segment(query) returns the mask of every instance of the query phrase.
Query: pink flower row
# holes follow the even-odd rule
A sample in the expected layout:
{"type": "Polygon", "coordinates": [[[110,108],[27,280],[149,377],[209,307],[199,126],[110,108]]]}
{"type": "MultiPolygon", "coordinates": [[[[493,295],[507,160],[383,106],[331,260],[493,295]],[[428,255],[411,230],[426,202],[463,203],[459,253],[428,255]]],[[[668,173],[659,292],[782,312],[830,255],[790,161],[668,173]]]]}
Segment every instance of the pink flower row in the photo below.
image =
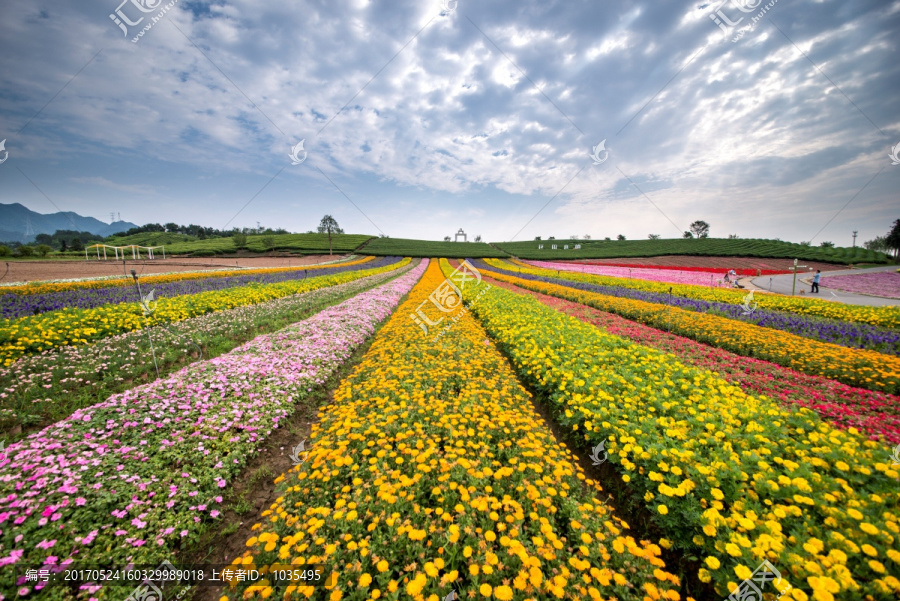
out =
{"type": "Polygon", "coordinates": [[[900,299],[900,273],[893,271],[883,271],[864,273],[821,277],[821,284],[822,288],[831,288],[842,291],[889,298],[900,299]]]}
{"type": "MultiPolygon", "coordinates": [[[[220,516],[221,491],[236,476],[265,439],[317,385],[321,384],[368,338],[418,280],[429,262],[424,259],[418,266],[393,281],[363,293],[271,335],[260,336],[220,357],[192,364],[169,377],[110,397],[107,401],[79,411],[0,452],[0,567],[12,564],[62,566],[75,561],[100,565],[125,565],[129,562],[150,564],[169,556],[177,541],[197,533],[200,523],[220,516]]],[[[0,591],[11,586],[9,569],[0,574],[0,591]]]]}
{"type": "Polygon", "coordinates": [[[719,273],[698,272],[673,269],[649,269],[566,263],[543,261],[526,261],[531,265],[547,269],[616,277],[646,280],[680,284],[687,284],[707,286],[730,286],[722,281],[728,270],[724,269],[719,273]]]}

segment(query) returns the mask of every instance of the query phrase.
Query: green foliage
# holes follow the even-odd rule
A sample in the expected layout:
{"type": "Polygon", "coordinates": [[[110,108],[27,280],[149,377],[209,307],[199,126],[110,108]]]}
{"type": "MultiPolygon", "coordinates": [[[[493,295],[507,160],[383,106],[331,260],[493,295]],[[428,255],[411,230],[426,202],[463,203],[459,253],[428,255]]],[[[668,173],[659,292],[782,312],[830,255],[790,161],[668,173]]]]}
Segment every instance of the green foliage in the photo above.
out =
{"type": "Polygon", "coordinates": [[[17,250],[17,254],[22,257],[28,257],[33,256],[34,252],[34,248],[28,245],[21,245],[17,250]]]}
{"type": "Polygon", "coordinates": [[[820,243],[820,247],[825,248],[834,248],[834,243],[830,241],[824,241],[820,243]]]}
{"type": "Polygon", "coordinates": [[[260,242],[265,250],[274,250],[275,246],[275,236],[270,234],[266,234],[260,238],[260,242]]]}
{"type": "Polygon", "coordinates": [[[697,220],[690,224],[689,228],[692,234],[697,238],[707,238],[709,233],[710,225],[706,222],[701,220],[697,220]]]}
{"type": "Polygon", "coordinates": [[[8,246],[4,245],[0,245],[0,257],[5,257],[10,255],[12,251],[11,250],[8,246]]]}
{"type": "Polygon", "coordinates": [[[617,236],[617,240],[622,241],[626,240],[626,238],[624,235],[620,234],[617,236]]]}
{"type": "MultiPolygon", "coordinates": [[[[366,245],[362,251],[366,254],[380,256],[402,256],[421,257],[482,258],[489,257],[500,258],[510,256],[485,243],[475,242],[465,242],[429,241],[394,238],[376,238],[366,245]]],[[[524,244],[537,247],[535,242],[525,242],[524,244]]]]}
{"type": "Polygon", "coordinates": [[[241,232],[237,232],[233,234],[232,239],[234,245],[236,249],[241,249],[247,247],[247,235],[241,232]]]}
{"type": "Polygon", "coordinates": [[[586,241],[581,243],[582,248],[578,250],[560,248],[554,251],[547,244],[543,250],[537,250],[538,243],[534,241],[495,243],[496,247],[514,256],[524,259],[543,259],[632,258],[672,255],[754,257],[769,258],[783,258],[846,264],[870,263],[881,264],[890,262],[890,257],[882,253],[859,247],[854,248],[842,247],[815,247],[774,240],[704,238],[700,239],[672,239],[620,241],[615,246],[598,241],[586,241]]]}
{"type": "Polygon", "coordinates": [[[900,219],[896,219],[890,231],[885,238],[885,242],[888,248],[895,251],[900,251],[900,219]]]}
{"type": "Polygon", "coordinates": [[[48,253],[50,253],[53,249],[52,247],[46,244],[40,244],[33,249],[42,257],[46,257],[48,253]]]}

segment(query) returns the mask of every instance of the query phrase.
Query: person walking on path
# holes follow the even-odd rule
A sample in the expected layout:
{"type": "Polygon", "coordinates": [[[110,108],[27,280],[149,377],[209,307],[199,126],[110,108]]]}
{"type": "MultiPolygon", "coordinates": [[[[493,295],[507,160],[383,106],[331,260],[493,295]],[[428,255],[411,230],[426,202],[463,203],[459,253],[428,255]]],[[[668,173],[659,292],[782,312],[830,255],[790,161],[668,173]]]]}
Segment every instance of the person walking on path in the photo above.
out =
{"type": "Polygon", "coordinates": [[[817,270],[813,278],[812,282],[812,286],[811,293],[819,293],[820,270],[817,270]]]}

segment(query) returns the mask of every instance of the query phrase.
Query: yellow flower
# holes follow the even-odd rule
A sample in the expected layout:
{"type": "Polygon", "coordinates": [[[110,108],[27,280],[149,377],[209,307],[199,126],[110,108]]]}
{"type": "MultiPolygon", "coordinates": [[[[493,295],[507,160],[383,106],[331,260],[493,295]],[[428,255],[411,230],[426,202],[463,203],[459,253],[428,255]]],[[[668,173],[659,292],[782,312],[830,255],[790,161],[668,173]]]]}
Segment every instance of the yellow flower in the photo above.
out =
{"type": "Polygon", "coordinates": [[[715,570],[719,568],[721,564],[719,560],[715,557],[710,556],[704,560],[706,564],[710,569],[715,570]]]}
{"type": "Polygon", "coordinates": [[[360,576],[359,581],[359,586],[364,588],[369,586],[372,582],[372,578],[369,574],[365,573],[360,576]]]}
{"type": "Polygon", "coordinates": [[[485,583],[484,583],[480,586],[479,590],[480,594],[485,597],[490,597],[492,592],[492,588],[489,584],[485,583]]]}
{"type": "Polygon", "coordinates": [[[666,505],[662,504],[658,505],[657,509],[660,514],[664,515],[668,514],[668,509],[666,505]]]}
{"type": "Polygon", "coordinates": [[[379,572],[381,573],[386,572],[389,566],[388,562],[385,560],[380,560],[376,566],[379,572]]]}
{"type": "Polygon", "coordinates": [[[420,594],[424,588],[427,582],[427,577],[423,574],[419,573],[421,574],[417,574],[415,578],[407,584],[406,590],[409,595],[414,597],[420,594]]]}

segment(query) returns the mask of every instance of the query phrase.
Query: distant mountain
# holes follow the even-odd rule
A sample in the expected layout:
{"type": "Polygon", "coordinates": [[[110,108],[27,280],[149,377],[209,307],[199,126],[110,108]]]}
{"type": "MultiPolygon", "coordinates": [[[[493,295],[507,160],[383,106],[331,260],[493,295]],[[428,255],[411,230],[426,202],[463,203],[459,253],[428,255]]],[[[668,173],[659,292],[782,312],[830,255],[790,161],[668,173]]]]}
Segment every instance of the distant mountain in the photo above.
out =
{"type": "Polygon", "coordinates": [[[68,230],[87,231],[104,238],[115,233],[123,232],[138,225],[129,222],[121,221],[108,224],[91,217],[85,217],[73,212],[60,212],[49,214],[43,214],[32,211],[19,203],[7,204],[0,203],[0,241],[7,242],[33,242],[36,235],[41,233],[52,234],[58,230],[68,230]]]}

